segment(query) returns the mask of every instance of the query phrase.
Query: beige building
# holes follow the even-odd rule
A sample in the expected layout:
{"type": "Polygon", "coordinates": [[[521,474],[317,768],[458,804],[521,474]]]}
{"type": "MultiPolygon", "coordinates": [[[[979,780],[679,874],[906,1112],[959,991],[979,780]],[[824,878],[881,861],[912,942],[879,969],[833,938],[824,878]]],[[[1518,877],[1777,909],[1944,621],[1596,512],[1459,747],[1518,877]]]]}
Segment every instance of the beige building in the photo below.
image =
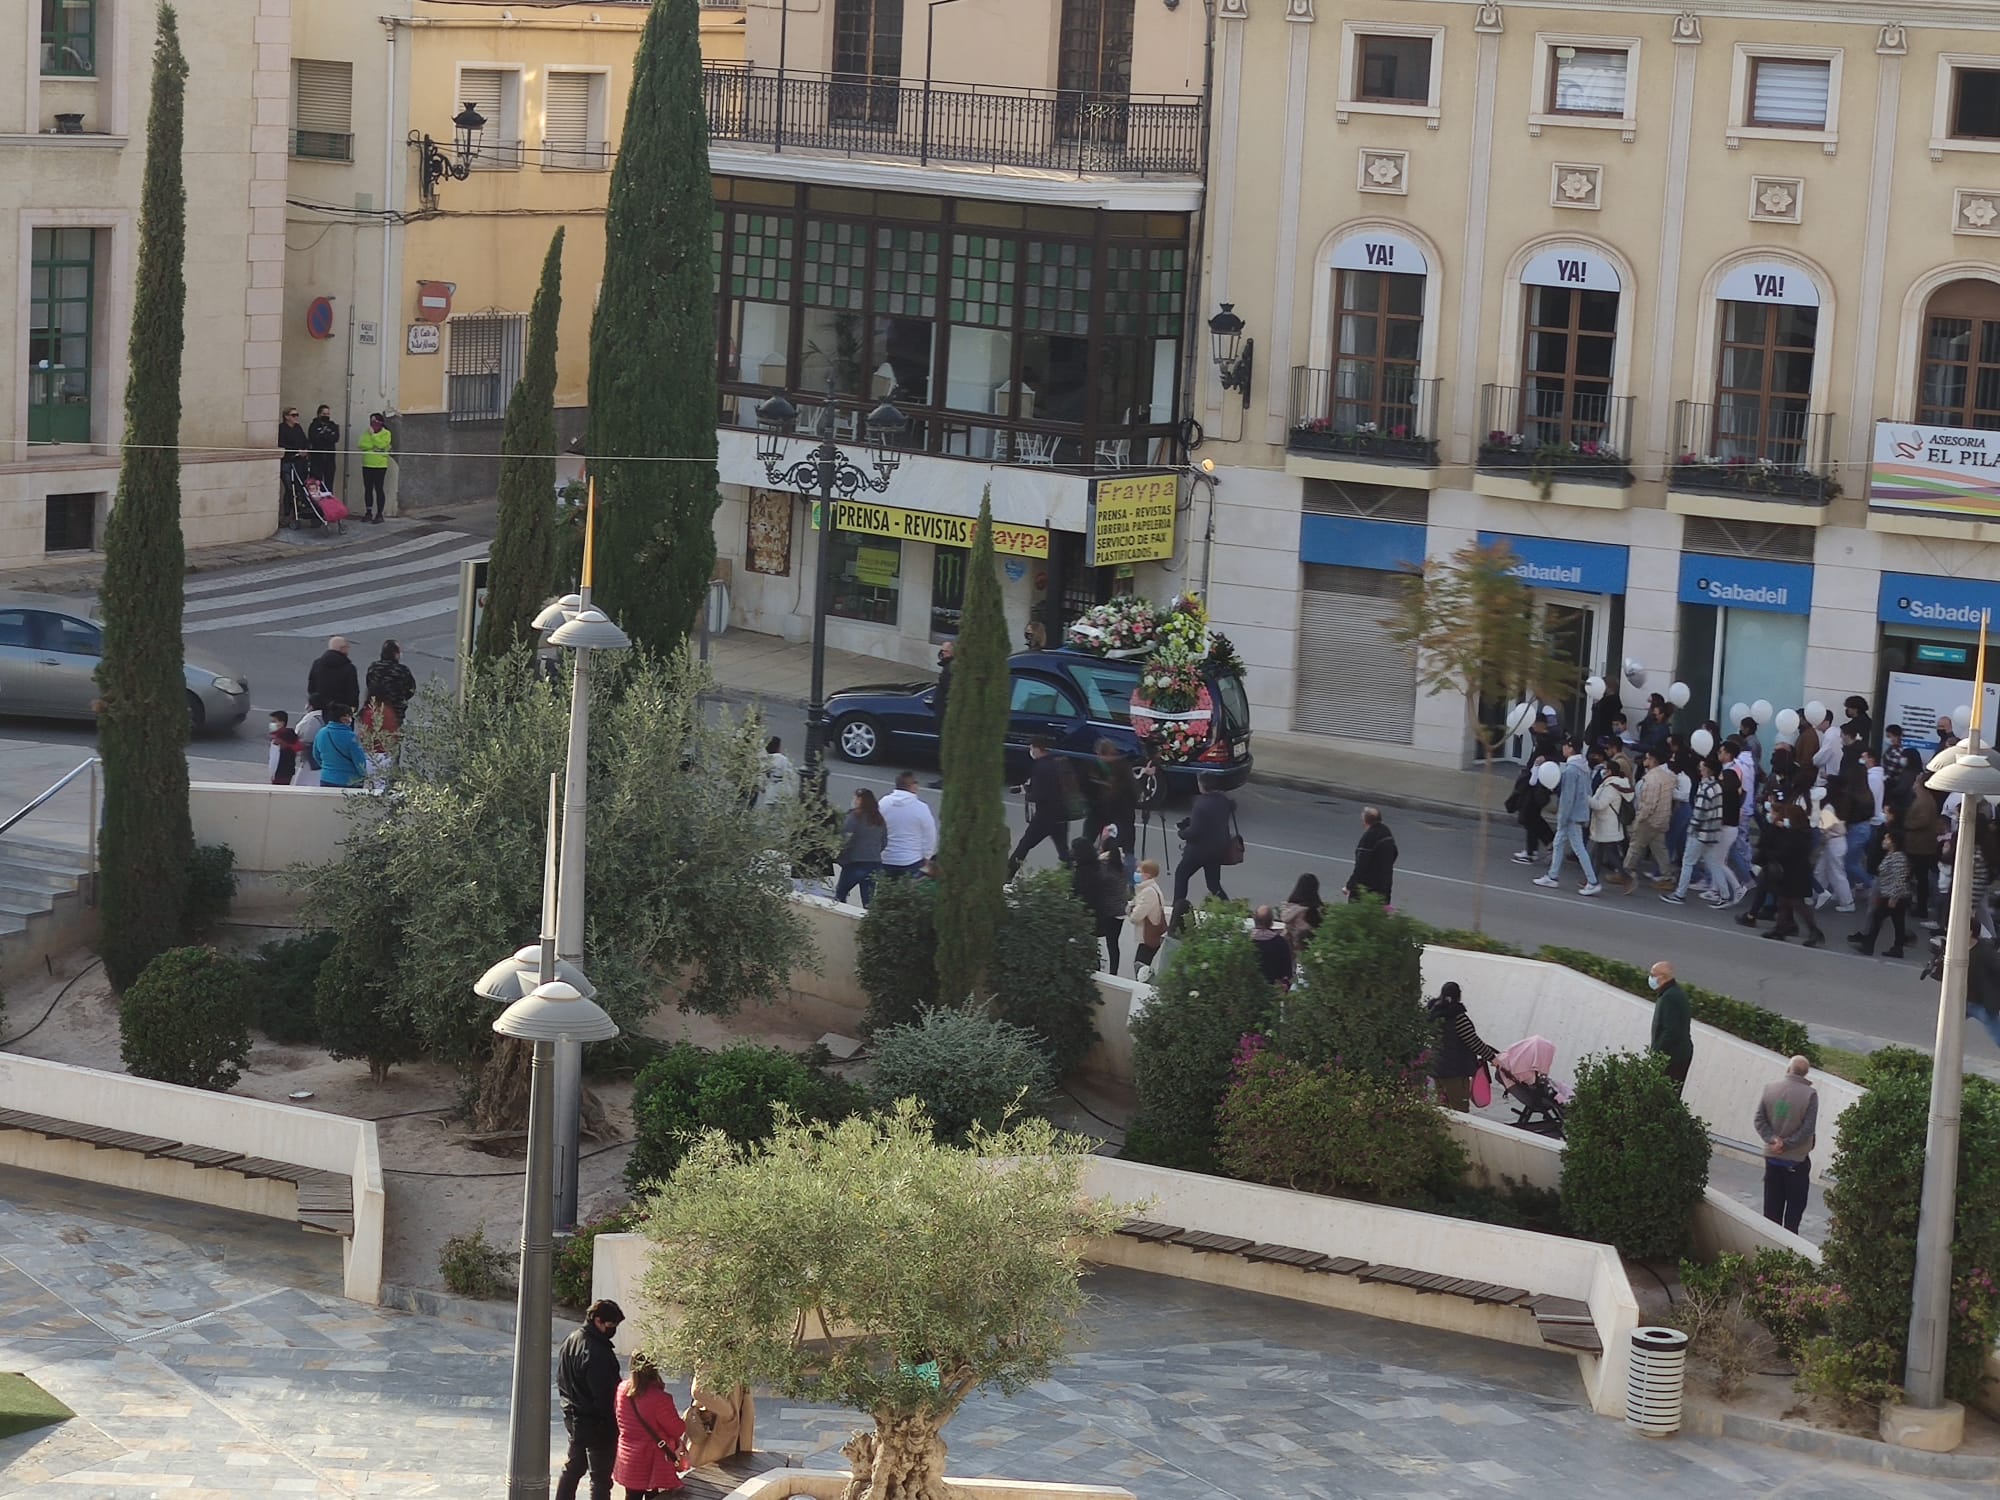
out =
{"type": "MultiPolygon", "coordinates": [[[[787,391],[810,428],[822,421],[867,480],[879,477],[867,440],[867,413],[889,401],[908,419],[887,488],[846,490],[830,556],[829,639],[839,649],[921,664],[957,631],[971,521],[990,485],[1009,621],[1017,640],[1034,622],[1052,639],[1083,609],[1115,592],[1174,593],[1190,550],[1177,443],[1193,356],[1196,218],[1201,206],[1205,19],[1202,5],[1108,0],[792,0],[748,8],[746,66],[708,68],[722,402],[717,540],[735,623],[800,639],[810,632],[821,538],[811,476],[771,476],[758,451],[757,406],[787,391]],[[1116,515],[1125,541],[1099,549],[1098,521],[1116,515]]],[[[802,460],[810,443],[792,439],[781,462],[802,460]]]]}
{"type": "MultiPolygon", "coordinates": [[[[0,60],[0,133],[0,329],[0,341],[13,352],[0,368],[0,563],[97,548],[117,486],[156,9],[140,0],[0,0],[0,60]]],[[[276,431],[284,267],[285,107],[291,0],[244,0],[236,6],[182,6],[179,24],[191,74],[186,122],[187,294],[181,430],[184,533],[193,546],[265,535],[277,518],[276,431]]]]}
{"type": "Polygon", "coordinates": [[[1963,702],[1978,609],[2000,606],[2000,15],[1947,0],[1912,11],[1731,5],[1685,11],[1608,1],[1588,9],[1441,0],[1330,6],[1322,0],[1219,0],[1207,258],[1210,303],[1232,302],[1256,348],[1250,392],[1223,391],[1208,360],[1198,410],[1219,475],[1211,608],[1247,658],[1258,726],[1458,764],[1471,748],[1472,705],[1426,694],[1381,627],[1398,570],[1482,536],[1507,539],[1536,589],[1537,607],[1581,667],[1618,683],[1633,710],[1677,680],[1690,688],[1684,727],[1761,698],[1781,707],[1860,694],[1922,744],[1931,717],[1963,702]]]}

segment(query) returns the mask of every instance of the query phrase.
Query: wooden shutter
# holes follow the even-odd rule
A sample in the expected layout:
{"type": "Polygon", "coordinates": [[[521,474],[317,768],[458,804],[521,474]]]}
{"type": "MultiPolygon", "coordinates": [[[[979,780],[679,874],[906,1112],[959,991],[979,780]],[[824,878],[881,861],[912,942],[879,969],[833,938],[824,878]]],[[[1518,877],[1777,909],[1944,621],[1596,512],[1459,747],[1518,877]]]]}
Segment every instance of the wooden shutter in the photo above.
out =
{"type": "Polygon", "coordinates": [[[591,114],[590,105],[592,74],[552,71],[546,77],[544,140],[548,146],[582,154],[591,146],[591,114]]]}

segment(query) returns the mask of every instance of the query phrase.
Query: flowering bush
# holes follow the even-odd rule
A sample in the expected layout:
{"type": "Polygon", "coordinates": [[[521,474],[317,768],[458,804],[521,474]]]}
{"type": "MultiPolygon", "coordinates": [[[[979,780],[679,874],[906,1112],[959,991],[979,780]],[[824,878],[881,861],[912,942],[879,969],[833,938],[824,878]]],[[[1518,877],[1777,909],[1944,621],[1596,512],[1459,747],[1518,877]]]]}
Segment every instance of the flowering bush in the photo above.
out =
{"type": "Polygon", "coordinates": [[[1068,628],[1066,639],[1072,647],[1103,656],[1130,656],[1143,654],[1157,647],[1160,640],[1159,621],[1153,606],[1138,596],[1121,596],[1105,603],[1094,606],[1068,628]]]}
{"type": "Polygon", "coordinates": [[[1790,1359],[1798,1359],[1811,1339],[1827,1332],[1831,1311],[1839,1297],[1839,1288],[1831,1283],[1817,1264],[1795,1251],[1768,1248],[1758,1251],[1745,1270],[1745,1310],[1770,1333],[1778,1348],[1790,1359]]]}

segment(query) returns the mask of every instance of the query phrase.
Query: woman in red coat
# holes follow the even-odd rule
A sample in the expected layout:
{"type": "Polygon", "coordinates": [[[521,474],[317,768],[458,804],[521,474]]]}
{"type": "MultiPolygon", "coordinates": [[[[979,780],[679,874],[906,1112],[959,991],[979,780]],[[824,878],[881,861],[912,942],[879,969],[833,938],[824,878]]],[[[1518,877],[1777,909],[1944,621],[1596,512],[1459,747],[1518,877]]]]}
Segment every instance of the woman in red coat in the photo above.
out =
{"type": "Polygon", "coordinates": [[[675,1458],[684,1432],[684,1422],[650,1355],[642,1350],[632,1354],[629,1379],[618,1386],[614,1402],[619,1434],[612,1478],[626,1490],[627,1500],[676,1492],[683,1486],[675,1458]]]}

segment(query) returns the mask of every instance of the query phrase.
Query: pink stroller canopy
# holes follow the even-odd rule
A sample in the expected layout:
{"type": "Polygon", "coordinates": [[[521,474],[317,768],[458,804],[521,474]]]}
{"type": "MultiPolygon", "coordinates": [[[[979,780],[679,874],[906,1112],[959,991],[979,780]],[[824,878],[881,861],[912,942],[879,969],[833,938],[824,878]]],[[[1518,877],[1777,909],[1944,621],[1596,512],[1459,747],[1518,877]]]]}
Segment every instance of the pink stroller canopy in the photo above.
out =
{"type": "Polygon", "coordinates": [[[1529,1036],[1499,1051],[1494,1060],[1494,1069],[1504,1089],[1518,1083],[1532,1083],[1537,1076],[1547,1077],[1551,1087],[1561,1102],[1567,1103],[1571,1092],[1568,1085],[1549,1076],[1555,1056],[1554,1044],[1542,1036],[1529,1036]]]}

